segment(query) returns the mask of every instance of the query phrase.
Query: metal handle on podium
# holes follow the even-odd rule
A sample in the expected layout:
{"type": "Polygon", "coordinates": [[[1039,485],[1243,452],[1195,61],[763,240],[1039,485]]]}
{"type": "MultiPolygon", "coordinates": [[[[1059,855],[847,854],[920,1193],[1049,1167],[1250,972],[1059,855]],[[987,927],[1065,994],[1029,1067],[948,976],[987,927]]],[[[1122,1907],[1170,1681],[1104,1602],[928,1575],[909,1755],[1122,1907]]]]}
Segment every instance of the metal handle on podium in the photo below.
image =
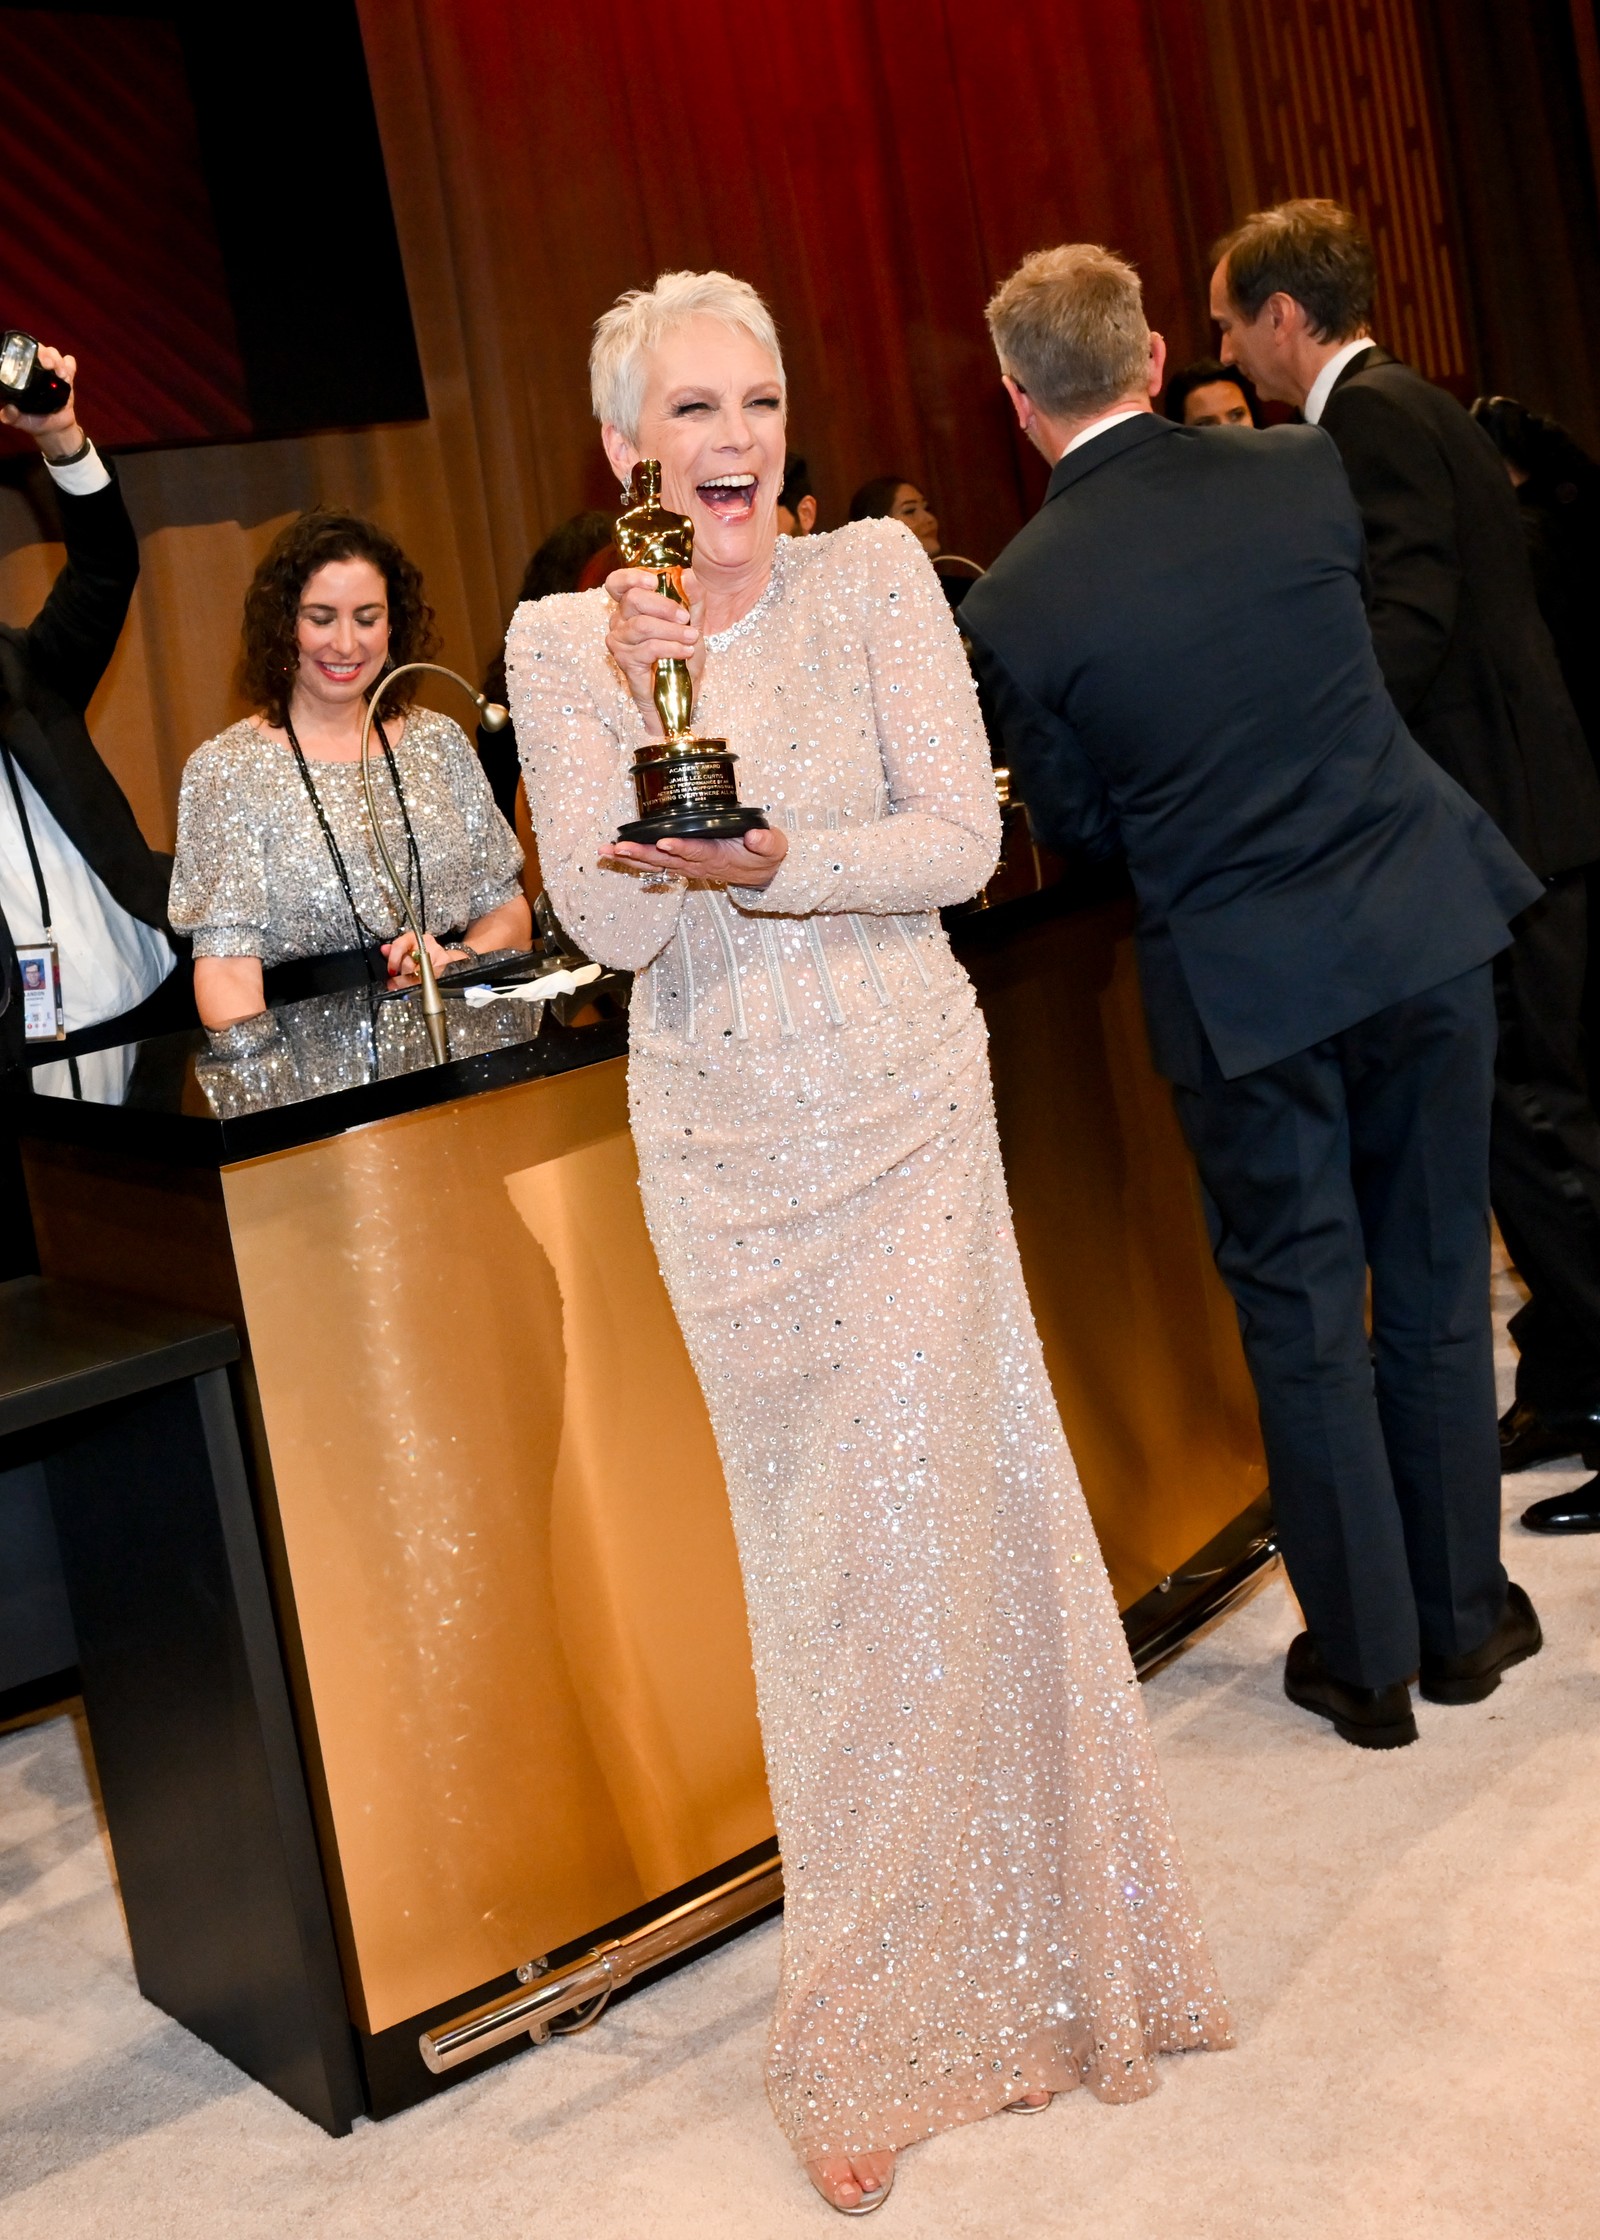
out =
{"type": "Polygon", "coordinates": [[[522,2034],[541,2044],[550,2036],[558,2018],[592,2006],[580,2027],[597,2018],[600,2005],[637,1977],[782,1899],[781,1863],[770,1860],[751,1867],[697,1899],[690,1900],[624,1936],[607,1941],[576,1960],[540,1978],[533,1986],[471,2011],[452,2022],[421,2033],[418,2046],[425,2066],[439,2075],[522,2034]]]}

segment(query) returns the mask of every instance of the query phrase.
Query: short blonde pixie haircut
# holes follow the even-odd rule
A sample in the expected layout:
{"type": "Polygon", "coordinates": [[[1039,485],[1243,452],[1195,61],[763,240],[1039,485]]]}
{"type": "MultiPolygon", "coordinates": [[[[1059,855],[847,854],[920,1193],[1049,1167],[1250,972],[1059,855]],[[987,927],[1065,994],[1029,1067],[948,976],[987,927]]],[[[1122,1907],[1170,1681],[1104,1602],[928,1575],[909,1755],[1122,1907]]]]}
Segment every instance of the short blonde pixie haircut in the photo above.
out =
{"type": "Polygon", "coordinates": [[[1045,412],[1055,419],[1072,420],[1109,405],[1146,385],[1150,344],[1139,279],[1131,265],[1097,244],[1071,244],[1030,254],[1002,284],[986,307],[986,317],[1003,371],[1045,412]]]}
{"type": "Polygon", "coordinates": [[[598,421],[615,426],[630,443],[636,439],[646,380],[646,358],[668,332],[697,317],[708,317],[749,336],[772,356],[781,386],[785,377],[777,330],[770,311],[753,286],[720,270],[702,272],[682,271],[660,274],[652,288],[625,291],[597,321],[589,361],[593,410],[598,421]]]}

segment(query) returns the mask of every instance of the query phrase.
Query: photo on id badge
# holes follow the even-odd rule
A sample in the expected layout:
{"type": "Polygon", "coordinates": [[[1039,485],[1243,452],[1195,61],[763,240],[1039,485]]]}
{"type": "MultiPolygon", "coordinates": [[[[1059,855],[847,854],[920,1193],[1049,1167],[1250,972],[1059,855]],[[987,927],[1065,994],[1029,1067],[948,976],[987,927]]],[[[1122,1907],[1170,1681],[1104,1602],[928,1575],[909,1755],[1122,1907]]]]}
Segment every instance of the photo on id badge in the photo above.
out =
{"type": "Polygon", "coordinates": [[[17,946],[17,957],[23,997],[24,1037],[28,1042],[61,1040],[65,1032],[60,978],[59,953],[52,942],[17,946]]]}

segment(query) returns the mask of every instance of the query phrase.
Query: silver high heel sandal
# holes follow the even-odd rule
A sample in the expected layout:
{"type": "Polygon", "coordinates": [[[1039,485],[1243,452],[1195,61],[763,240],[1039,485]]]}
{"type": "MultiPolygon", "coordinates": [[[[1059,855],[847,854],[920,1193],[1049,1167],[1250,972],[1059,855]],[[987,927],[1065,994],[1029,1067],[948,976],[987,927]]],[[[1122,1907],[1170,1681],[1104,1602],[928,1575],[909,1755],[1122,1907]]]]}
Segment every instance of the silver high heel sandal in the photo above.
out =
{"type": "Polygon", "coordinates": [[[1047,2093],[1043,2099],[1037,2101],[1024,2098],[1004,2104],[1002,2112],[1030,2115],[1045,2112],[1053,2103],[1054,2093],[1047,2093]]]}

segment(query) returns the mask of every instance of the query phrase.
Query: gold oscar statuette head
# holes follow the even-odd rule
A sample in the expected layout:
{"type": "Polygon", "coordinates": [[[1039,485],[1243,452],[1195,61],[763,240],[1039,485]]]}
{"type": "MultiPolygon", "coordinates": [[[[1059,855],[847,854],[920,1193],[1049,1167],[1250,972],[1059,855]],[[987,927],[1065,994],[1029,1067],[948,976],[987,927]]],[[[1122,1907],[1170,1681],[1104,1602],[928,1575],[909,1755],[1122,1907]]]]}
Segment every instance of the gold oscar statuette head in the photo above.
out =
{"type": "MultiPolygon", "coordinates": [[[[689,603],[681,580],[693,557],[694,535],[691,518],[668,510],[660,501],[661,467],[657,460],[639,460],[632,470],[630,494],[634,502],[616,518],[615,535],[618,552],[628,566],[653,571],[658,592],[686,609],[689,603]]],[[[668,741],[687,738],[692,711],[693,685],[687,663],[676,658],[657,662],[652,695],[668,741]]]]}

